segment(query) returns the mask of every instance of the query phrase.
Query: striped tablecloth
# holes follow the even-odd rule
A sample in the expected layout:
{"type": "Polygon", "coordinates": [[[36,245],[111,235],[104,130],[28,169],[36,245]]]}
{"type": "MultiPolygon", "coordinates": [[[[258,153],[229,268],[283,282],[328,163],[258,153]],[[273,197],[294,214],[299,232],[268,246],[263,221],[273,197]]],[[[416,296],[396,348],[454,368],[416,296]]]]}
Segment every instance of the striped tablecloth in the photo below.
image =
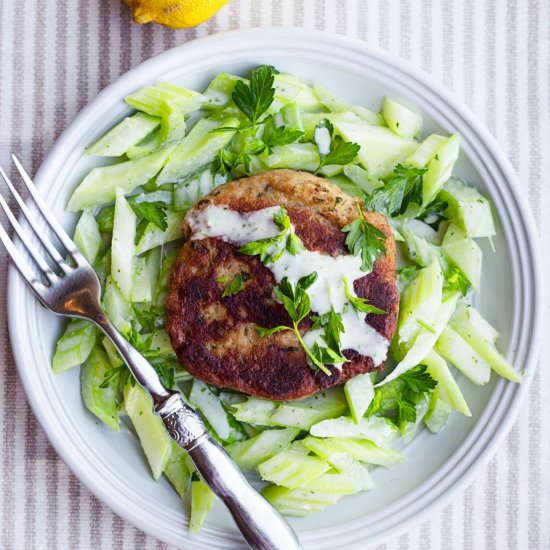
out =
{"type": "MultiPolygon", "coordinates": [[[[141,27],[132,23],[128,9],[120,0],[0,0],[0,164],[9,166],[9,154],[14,151],[34,172],[62,130],[82,107],[115,78],[147,58],[180,43],[228,29],[268,26],[293,26],[320,29],[359,38],[398,55],[433,75],[466,103],[495,136],[521,178],[541,234],[549,234],[550,208],[550,110],[550,1],[544,0],[233,0],[216,17],[194,30],[175,31],[152,25],[141,27]]],[[[76,479],[52,449],[27,404],[10,353],[5,316],[7,259],[0,250],[0,395],[0,549],[56,549],[165,548],[164,544],[142,533],[107,509],[76,479]]],[[[468,487],[414,529],[376,547],[382,549],[482,549],[550,549],[550,371],[543,361],[517,423],[497,454],[468,487]]],[[[546,283],[550,274],[547,242],[543,242],[546,283]]],[[[549,338],[545,338],[543,357],[550,356],[549,338]]]]}

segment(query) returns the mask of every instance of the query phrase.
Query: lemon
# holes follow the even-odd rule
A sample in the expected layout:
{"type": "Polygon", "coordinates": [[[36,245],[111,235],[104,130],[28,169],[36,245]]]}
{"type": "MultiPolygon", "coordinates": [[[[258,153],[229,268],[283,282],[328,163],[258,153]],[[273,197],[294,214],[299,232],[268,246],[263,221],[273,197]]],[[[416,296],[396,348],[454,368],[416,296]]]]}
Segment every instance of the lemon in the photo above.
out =
{"type": "Polygon", "coordinates": [[[153,21],[172,28],[184,28],[193,27],[205,21],[211,17],[222,7],[226,4],[228,0],[124,0],[132,8],[134,21],[141,24],[148,23],[153,21]]]}

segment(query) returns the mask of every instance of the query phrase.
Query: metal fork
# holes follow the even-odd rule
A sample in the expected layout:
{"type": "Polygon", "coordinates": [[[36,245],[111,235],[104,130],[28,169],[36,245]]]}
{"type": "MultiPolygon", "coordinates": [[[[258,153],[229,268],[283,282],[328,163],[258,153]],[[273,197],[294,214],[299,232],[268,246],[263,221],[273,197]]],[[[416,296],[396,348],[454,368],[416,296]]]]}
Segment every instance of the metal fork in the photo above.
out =
{"type": "Polygon", "coordinates": [[[100,304],[101,287],[96,273],[55,218],[41,197],[29,176],[16,157],[11,156],[33,200],[49,228],[55,235],[71,259],[69,264],[48,238],[4,171],[0,167],[0,172],[32,230],[49,256],[55,268],[51,268],[31,239],[19,223],[1,194],[0,203],[22,244],[31,258],[40,275],[36,274],[0,223],[0,237],[18,271],[37,297],[45,307],[59,315],[84,318],[93,322],[110,338],[138,383],[152,396],[154,412],[161,417],[172,439],[189,454],[202,478],[228,508],[248,544],[258,550],[291,550],[301,548],[299,541],[288,523],[270,504],[251,487],[236,465],[220,446],[210,437],[197,413],[184,402],[179,392],[167,389],[161,382],[154,368],[116,329],[106,316],[100,304]]]}

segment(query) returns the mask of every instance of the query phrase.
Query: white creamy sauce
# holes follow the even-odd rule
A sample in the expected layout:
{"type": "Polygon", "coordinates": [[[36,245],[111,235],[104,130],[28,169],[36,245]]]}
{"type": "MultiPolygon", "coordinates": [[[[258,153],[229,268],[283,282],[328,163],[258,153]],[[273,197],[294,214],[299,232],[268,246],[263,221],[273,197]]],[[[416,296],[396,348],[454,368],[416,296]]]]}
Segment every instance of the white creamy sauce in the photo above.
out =
{"type": "Polygon", "coordinates": [[[314,139],[317,145],[320,154],[324,156],[330,152],[331,138],[330,133],[328,129],[324,127],[317,127],[314,132],[314,139]]]}
{"type": "MultiPolygon", "coordinates": [[[[313,251],[303,250],[294,255],[285,250],[277,261],[265,266],[272,272],[277,284],[286,276],[293,285],[301,278],[313,272],[317,272],[317,280],[306,290],[310,298],[312,312],[320,315],[330,312],[332,307],[341,315],[344,331],[341,335],[341,350],[349,349],[357,351],[361,355],[371,357],[376,366],[386,359],[389,341],[366,323],[366,314],[356,311],[349,302],[345,294],[343,279],[347,278],[350,293],[355,296],[352,283],[366,274],[361,270],[361,260],[359,256],[345,255],[334,257],[313,251]]],[[[280,231],[272,218],[280,211],[279,205],[243,214],[229,209],[217,206],[209,206],[203,210],[190,212],[186,218],[193,232],[192,240],[212,237],[241,246],[249,242],[278,235],[280,231]]],[[[323,329],[309,331],[303,339],[310,348],[315,341],[320,345],[326,345],[322,339],[323,329]]]]}

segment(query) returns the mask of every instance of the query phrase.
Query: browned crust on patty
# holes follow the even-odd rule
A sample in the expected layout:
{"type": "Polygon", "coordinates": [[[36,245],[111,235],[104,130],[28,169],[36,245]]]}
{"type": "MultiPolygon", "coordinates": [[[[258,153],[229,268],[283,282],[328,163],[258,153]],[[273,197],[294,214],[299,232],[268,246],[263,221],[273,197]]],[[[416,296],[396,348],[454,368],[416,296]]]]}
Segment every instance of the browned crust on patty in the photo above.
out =
{"type": "MultiPolygon", "coordinates": [[[[358,374],[375,370],[373,360],[350,350],[343,352],[351,361],[340,370],[331,367],[331,377],[308,367],[305,354],[292,331],[280,332],[268,337],[258,337],[255,326],[272,327],[291,322],[282,305],[273,300],[272,293],[275,282],[271,271],[262,264],[258,257],[240,254],[234,245],[212,238],[198,240],[188,240],[183,246],[173,267],[167,301],[167,331],[182,366],[199,379],[221,388],[229,388],[259,397],[283,401],[301,398],[345,381],[358,374]],[[224,274],[230,280],[238,273],[244,273],[244,290],[230,297],[221,298],[225,285],[215,280],[224,274]]],[[[222,185],[195,205],[194,210],[204,209],[211,205],[222,206],[244,213],[276,205],[284,205],[297,233],[307,249],[335,256],[347,252],[343,227],[357,218],[358,200],[350,197],[329,181],[307,173],[288,170],[278,170],[222,185]]],[[[386,255],[376,261],[372,272],[355,282],[354,288],[358,296],[366,298],[375,306],[387,311],[386,315],[368,314],[367,322],[390,341],[396,328],[399,301],[395,270],[395,242],[385,217],[377,213],[365,212],[365,219],[386,233],[386,255]]],[[[303,333],[309,329],[309,321],[304,321],[300,328],[303,333]]],[[[185,236],[190,237],[190,227],[184,222],[185,236]]]]}

